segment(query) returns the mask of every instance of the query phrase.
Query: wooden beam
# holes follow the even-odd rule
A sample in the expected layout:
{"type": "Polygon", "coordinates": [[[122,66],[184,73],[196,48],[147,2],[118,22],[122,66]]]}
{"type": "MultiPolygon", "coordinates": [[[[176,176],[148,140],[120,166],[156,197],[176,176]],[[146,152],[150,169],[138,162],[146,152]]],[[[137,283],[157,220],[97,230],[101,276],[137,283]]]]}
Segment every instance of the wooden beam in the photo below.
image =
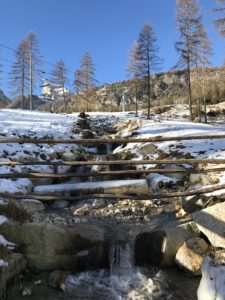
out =
{"type": "Polygon", "coordinates": [[[116,138],[108,139],[110,138],[92,139],[54,139],[56,140],[50,139],[42,139],[20,138],[0,138],[0,143],[19,143],[24,144],[22,143],[41,144],[84,144],[82,145],[91,144],[96,144],[94,145],[103,144],[110,144],[114,143],[118,144],[125,143],[148,143],[153,142],[176,141],[196,140],[221,139],[225,139],[225,135],[221,135],[212,135],[207,136],[205,135],[195,136],[191,136],[169,137],[162,137],[160,136],[148,138],[116,138]]]}
{"type": "Polygon", "coordinates": [[[183,170],[163,169],[159,169],[137,170],[133,170],[111,171],[88,172],[83,174],[72,173],[62,174],[40,173],[12,173],[0,174],[0,179],[2,178],[6,179],[13,178],[11,179],[24,178],[51,178],[56,179],[71,178],[75,177],[84,178],[90,177],[105,176],[110,176],[127,175],[129,174],[134,175],[149,174],[153,173],[166,174],[173,174],[171,173],[178,174],[195,174],[214,173],[218,172],[225,171],[225,168],[217,168],[213,169],[205,169],[195,170],[191,169],[187,170],[183,170]]]}
{"type": "Polygon", "coordinates": [[[42,196],[34,194],[22,195],[12,195],[5,193],[0,193],[0,196],[5,198],[17,200],[22,199],[35,199],[43,201],[50,201],[61,200],[76,201],[84,199],[113,199],[117,200],[121,199],[140,200],[148,200],[167,199],[188,196],[192,196],[210,193],[216,191],[220,190],[225,189],[225,184],[215,186],[201,189],[182,192],[164,193],[160,193],[148,195],[135,196],[133,195],[126,195],[104,194],[93,194],[89,195],[69,196],[65,196],[65,193],[60,194],[56,195],[48,195],[42,196]]]}
{"type": "Polygon", "coordinates": [[[191,164],[189,165],[198,164],[225,164],[225,159],[183,159],[169,160],[165,159],[163,160],[159,160],[155,159],[157,160],[123,160],[95,161],[19,161],[21,162],[15,161],[0,161],[0,166],[21,166],[25,165],[29,166],[38,165],[46,165],[59,166],[63,165],[72,166],[83,166],[106,165],[145,165],[172,164],[176,165],[183,164],[191,164]]]}

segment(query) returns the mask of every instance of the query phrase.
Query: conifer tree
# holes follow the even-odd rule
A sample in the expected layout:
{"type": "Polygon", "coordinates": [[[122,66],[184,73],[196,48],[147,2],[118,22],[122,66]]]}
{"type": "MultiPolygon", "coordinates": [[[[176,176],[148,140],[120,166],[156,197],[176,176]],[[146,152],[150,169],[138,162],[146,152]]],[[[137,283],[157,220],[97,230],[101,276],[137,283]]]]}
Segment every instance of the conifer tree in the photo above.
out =
{"type": "Polygon", "coordinates": [[[217,0],[217,2],[219,6],[218,8],[214,10],[219,16],[217,17],[219,18],[214,21],[214,22],[216,26],[218,29],[219,34],[223,37],[225,37],[225,0],[217,0]]]}
{"type": "Polygon", "coordinates": [[[159,49],[157,45],[157,40],[154,33],[153,28],[151,24],[147,22],[144,26],[140,32],[138,40],[137,39],[138,45],[138,57],[140,65],[140,69],[142,74],[142,77],[146,79],[147,81],[147,94],[148,110],[147,117],[149,120],[150,116],[150,107],[151,95],[152,91],[151,90],[152,86],[151,81],[151,76],[154,70],[158,70],[162,62],[158,55],[159,49]]]}
{"type": "Polygon", "coordinates": [[[66,69],[64,61],[61,58],[56,64],[54,69],[51,73],[52,78],[51,78],[50,82],[53,84],[58,86],[62,88],[63,98],[64,104],[64,108],[65,112],[67,108],[66,102],[65,91],[65,85],[68,81],[67,74],[67,69],[66,69]]]}
{"type": "Polygon", "coordinates": [[[189,105],[190,119],[193,120],[192,101],[192,96],[191,73],[191,68],[196,65],[196,48],[200,43],[199,34],[198,34],[201,27],[201,23],[202,17],[199,11],[197,0],[177,0],[177,11],[176,16],[178,29],[180,33],[180,39],[175,45],[176,50],[180,53],[180,57],[176,65],[177,68],[181,68],[187,71],[187,75],[188,87],[189,101],[189,105]]]}
{"type": "Polygon", "coordinates": [[[35,87],[35,82],[37,81],[39,73],[39,69],[42,62],[41,59],[39,47],[37,38],[35,33],[33,32],[31,32],[27,35],[26,40],[28,52],[29,66],[29,71],[30,91],[30,110],[34,109],[33,108],[33,91],[35,87]]]}
{"type": "Polygon", "coordinates": [[[12,67],[10,74],[10,81],[11,95],[14,96],[19,96],[21,99],[21,109],[25,109],[24,103],[25,91],[29,90],[28,89],[29,83],[29,68],[28,49],[27,40],[22,40],[18,47],[17,51],[16,52],[16,60],[12,67]]]}
{"type": "Polygon", "coordinates": [[[96,86],[95,71],[95,66],[92,58],[89,52],[85,52],[82,58],[80,67],[79,72],[80,79],[81,89],[82,90],[86,92],[90,90],[92,88],[96,86]]]}
{"type": "Polygon", "coordinates": [[[138,115],[138,81],[141,77],[142,71],[142,67],[140,63],[140,52],[139,45],[137,41],[135,41],[129,53],[129,57],[127,69],[127,76],[132,79],[134,80],[135,88],[135,94],[136,118],[138,115]]]}
{"type": "Polygon", "coordinates": [[[82,83],[81,72],[78,68],[74,74],[74,82],[73,82],[75,90],[77,94],[82,90],[82,83]]]}

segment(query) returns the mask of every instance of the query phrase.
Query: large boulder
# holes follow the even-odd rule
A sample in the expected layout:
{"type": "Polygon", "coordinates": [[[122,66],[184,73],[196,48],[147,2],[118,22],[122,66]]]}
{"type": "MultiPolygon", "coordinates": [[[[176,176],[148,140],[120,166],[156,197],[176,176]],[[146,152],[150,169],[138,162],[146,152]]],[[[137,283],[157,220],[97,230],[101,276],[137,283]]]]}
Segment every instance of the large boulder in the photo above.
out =
{"type": "Polygon", "coordinates": [[[186,241],[179,249],[176,255],[176,256],[175,260],[177,265],[189,272],[195,275],[200,275],[201,264],[204,256],[205,256],[209,248],[209,247],[205,240],[199,237],[195,237],[186,241]]]}
{"type": "Polygon", "coordinates": [[[104,231],[100,228],[95,226],[84,224],[80,225],[76,224],[74,227],[54,225],[50,225],[43,223],[31,223],[19,224],[15,222],[6,222],[1,227],[1,232],[5,237],[19,246],[21,252],[24,256],[29,264],[41,270],[49,270],[64,269],[74,271],[80,271],[100,267],[105,267],[108,263],[108,254],[107,244],[104,231]]]}
{"type": "Polygon", "coordinates": [[[194,221],[199,229],[209,240],[211,244],[215,247],[220,247],[225,248],[225,202],[223,202],[194,213],[192,214],[193,218],[194,221]]]}
{"type": "Polygon", "coordinates": [[[181,224],[178,222],[174,222],[163,226],[159,229],[153,229],[150,231],[141,233],[136,237],[135,244],[135,257],[136,263],[141,265],[148,264],[159,266],[172,266],[175,261],[175,257],[179,248],[184,244],[184,242],[191,238],[198,236],[197,228],[195,226],[192,221],[185,224],[181,224]]]}

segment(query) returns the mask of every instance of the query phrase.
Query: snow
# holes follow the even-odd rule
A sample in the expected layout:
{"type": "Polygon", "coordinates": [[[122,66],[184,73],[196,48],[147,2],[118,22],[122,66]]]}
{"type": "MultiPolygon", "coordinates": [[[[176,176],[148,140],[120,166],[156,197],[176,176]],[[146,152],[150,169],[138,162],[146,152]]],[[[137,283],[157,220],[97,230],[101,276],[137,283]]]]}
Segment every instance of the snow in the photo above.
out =
{"type": "Polygon", "coordinates": [[[27,179],[18,179],[14,181],[10,179],[0,179],[0,189],[1,193],[14,194],[26,194],[30,192],[31,192],[32,187],[32,183],[31,180],[27,179]]]}
{"type": "Polygon", "coordinates": [[[2,245],[6,247],[11,250],[13,250],[15,246],[15,244],[6,240],[1,234],[0,236],[0,245],[2,245]]]}
{"type": "Polygon", "coordinates": [[[0,227],[3,223],[7,222],[7,218],[5,216],[1,215],[0,216],[0,227]]]}
{"type": "Polygon", "coordinates": [[[8,263],[2,259],[0,259],[0,268],[3,268],[8,266],[8,263]]]}
{"type": "Polygon", "coordinates": [[[202,277],[198,290],[197,294],[198,296],[198,300],[221,300],[225,299],[225,284],[224,280],[225,276],[225,265],[221,264],[222,265],[215,265],[210,257],[205,257],[202,264],[202,277]]]}

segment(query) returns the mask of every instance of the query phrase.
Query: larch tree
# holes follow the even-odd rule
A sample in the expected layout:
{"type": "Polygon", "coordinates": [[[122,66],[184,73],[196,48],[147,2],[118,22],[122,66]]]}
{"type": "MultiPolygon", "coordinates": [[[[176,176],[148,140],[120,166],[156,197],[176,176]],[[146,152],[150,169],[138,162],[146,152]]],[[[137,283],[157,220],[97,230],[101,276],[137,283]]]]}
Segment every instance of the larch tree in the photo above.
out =
{"type": "Polygon", "coordinates": [[[175,45],[176,50],[180,53],[180,57],[176,65],[176,68],[182,68],[187,72],[188,90],[189,105],[190,119],[193,120],[192,97],[191,72],[191,68],[195,66],[196,62],[196,47],[199,45],[200,41],[198,33],[200,29],[202,17],[200,13],[197,0],[177,0],[177,11],[176,16],[178,29],[180,33],[180,39],[175,45]]]}
{"type": "Polygon", "coordinates": [[[210,58],[213,54],[212,43],[208,36],[207,32],[204,26],[202,26],[199,33],[200,40],[199,49],[199,61],[201,70],[201,74],[202,94],[203,99],[204,115],[204,122],[207,123],[207,107],[206,103],[205,86],[206,86],[205,81],[205,70],[206,68],[211,66],[211,63],[210,58]]]}
{"type": "Polygon", "coordinates": [[[152,25],[148,22],[143,25],[144,26],[140,32],[139,37],[137,41],[138,45],[138,53],[139,61],[142,77],[146,79],[147,81],[147,95],[148,109],[147,118],[150,119],[150,107],[151,97],[152,91],[151,76],[154,70],[158,70],[162,63],[162,60],[158,57],[159,48],[157,44],[157,39],[155,36],[152,25]]]}
{"type": "Polygon", "coordinates": [[[80,78],[81,86],[82,90],[87,92],[88,91],[92,88],[96,86],[95,71],[95,66],[92,58],[89,52],[85,52],[82,58],[80,68],[79,70],[80,74],[80,78]]]}
{"type": "Polygon", "coordinates": [[[11,95],[14,96],[19,96],[21,99],[21,109],[25,109],[24,103],[25,93],[28,89],[29,83],[29,70],[28,47],[27,42],[26,40],[22,40],[18,47],[16,52],[15,53],[16,55],[15,62],[12,66],[12,68],[10,74],[10,81],[11,95]]]}
{"type": "MultiPolygon", "coordinates": [[[[96,86],[97,81],[95,78],[95,66],[92,58],[89,52],[85,52],[82,58],[81,63],[79,70],[79,85],[80,91],[87,93],[88,91],[96,86]]],[[[88,110],[88,99],[85,95],[86,107],[87,112],[88,110]]]]}
{"type": "Polygon", "coordinates": [[[135,88],[135,100],[136,114],[136,118],[138,115],[138,81],[141,77],[142,71],[142,67],[140,63],[140,54],[139,43],[136,41],[135,41],[130,50],[129,54],[128,65],[126,70],[128,78],[132,78],[130,79],[134,80],[135,88]]]}
{"type": "Polygon", "coordinates": [[[82,90],[82,83],[81,72],[78,68],[74,74],[74,80],[73,85],[74,83],[74,88],[77,94],[82,90]]]}
{"type": "Polygon", "coordinates": [[[64,110],[66,111],[67,109],[65,91],[65,84],[68,82],[67,73],[68,72],[64,62],[61,58],[55,65],[55,67],[51,73],[51,77],[50,82],[54,85],[58,86],[62,88],[63,99],[64,103],[64,110]]]}
{"type": "Polygon", "coordinates": [[[219,34],[223,37],[225,37],[225,0],[217,0],[218,6],[219,7],[215,9],[214,12],[218,13],[218,17],[214,22],[216,26],[218,29],[219,34]]]}
{"type": "Polygon", "coordinates": [[[29,72],[30,92],[30,110],[34,109],[33,108],[33,91],[35,87],[35,83],[37,80],[40,73],[39,67],[40,68],[42,62],[41,59],[39,47],[37,38],[35,33],[31,32],[27,35],[26,40],[28,52],[29,66],[29,72]]]}

